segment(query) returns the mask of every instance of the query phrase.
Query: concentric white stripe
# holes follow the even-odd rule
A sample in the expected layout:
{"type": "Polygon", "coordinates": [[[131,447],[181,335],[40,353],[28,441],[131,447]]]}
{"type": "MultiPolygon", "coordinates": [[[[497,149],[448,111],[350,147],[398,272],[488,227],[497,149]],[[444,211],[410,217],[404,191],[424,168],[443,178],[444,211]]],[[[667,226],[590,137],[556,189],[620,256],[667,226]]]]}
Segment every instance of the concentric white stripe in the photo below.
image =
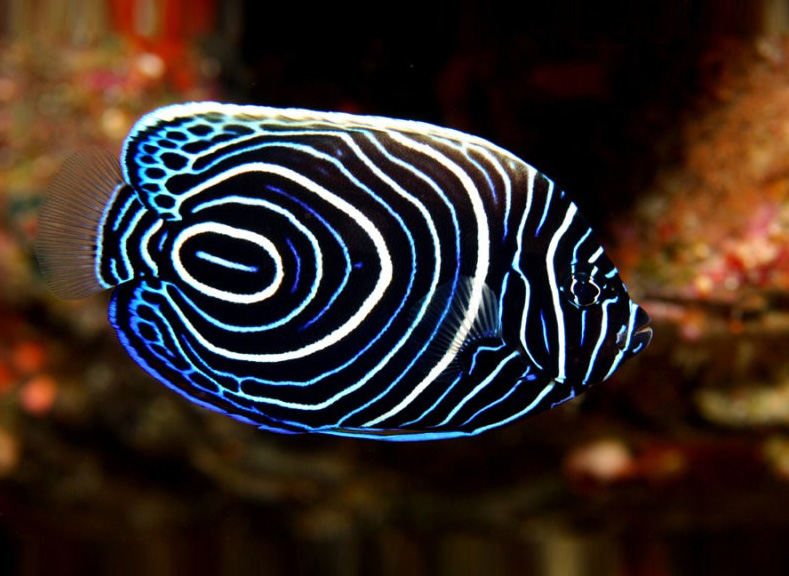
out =
{"type": "Polygon", "coordinates": [[[441,427],[446,426],[464,406],[486,387],[498,376],[501,371],[509,362],[518,358],[520,352],[514,351],[501,360],[485,379],[484,379],[458,402],[452,410],[442,422],[437,426],[441,427]]]}
{"type": "Polygon", "coordinates": [[[210,351],[230,359],[257,362],[277,362],[302,358],[333,345],[349,335],[362,323],[383,296],[393,277],[393,266],[391,254],[381,233],[370,219],[352,205],[317,183],[290,169],[281,166],[265,163],[248,163],[231,169],[216,177],[209,179],[201,185],[192,189],[188,194],[194,195],[229,178],[242,174],[258,172],[279,175],[308,190],[346,214],[350,218],[365,232],[374,245],[381,269],[372,291],[364,300],[357,311],[350,316],[346,322],[322,338],[295,350],[276,353],[240,353],[217,345],[207,340],[191,323],[182,312],[174,308],[180,319],[201,345],[210,351]]]}
{"type": "Polygon", "coordinates": [[[570,203],[567,209],[563,223],[553,235],[546,254],[546,266],[553,307],[556,318],[557,356],[557,375],[555,379],[558,382],[564,382],[566,375],[566,347],[564,321],[564,315],[559,301],[560,296],[556,280],[556,274],[554,261],[557,248],[565,233],[571,225],[577,211],[576,205],[570,203]]]}
{"type": "Polygon", "coordinates": [[[171,253],[174,268],[182,280],[204,294],[224,301],[239,304],[249,304],[263,301],[271,297],[280,287],[284,274],[284,270],[282,260],[275,244],[267,238],[254,232],[215,222],[203,222],[187,227],[181,231],[175,239],[171,253]],[[194,278],[184,265],[181,259],[181,249],[184,243],[193,238],[206,233],[211,233],[249,242],[264,250],[274,262],[275,272],[272,282],[266,287],[260,291],[248,294],[239,294],[217,289],[194,278]]]}
{"type": "Polygon", "coordinates": [[[500,427],[519,419],[534,411],[536,407],[540,405],[545,397],[553,391],[557,383],[553,380],[543,388],[543,389],[528,406],[516,413],[502,420],[474,430],[473,434],[478,434],[491,429],[500,427]]]}
{"type": "Polygon", "coordinates": [[[129,240],[131,238],[140,222],[143,218],[145,214],[145,210],[141,207],[140,207],[130,221],[126,228],[126,230],[120,239],[120,244],[123,248],[120,252],[126,276],[122,278],[118,277],[118,281],[124,281],[133,277],[135,273],[131,260],[129,256],[130,251],[129,240]]]}
{"type": "Polygon", "coordinates": [[[149,247],[150,241],[155,234],[160,230],[163,224],[163,220],[157,220],[142,237],[141,240],[141,254],[143,259],[155,276],[158,275],[158,267],[151,255],[151,252],[149,247]]]}
{"type": "Polygon", "coordinates": [[[599,337],[596,343],[590,358],[587,371],[583,381],[584,384],[589,383],[600,350],[608,334],[608,307],[616,301],[615,299],[607,299],[601,305],[601,311],[599,337]]]}
{"type": "Polygon", "coordinates": [[[496,156],[484,147],[477,146],[473,149],[483,156],[489,164],[497,173],[504,184],[504,192],[503,190],[505,208],[502,221],[503,223],[503,234],[506,238],[508,234],[509,217],[511,209],[512,199],[512,183],[511,178],[496,156]]]}
{"type": "Polygon", "coordinates": [[[472,279],[468,305],[462,322],[447,351],[435,364],[426,377],[413,387],[409,394],[394,407],[378,417],[366,423],[364,427],[372,427],[402,411],[430,385],[449,365],[456,355],[467,335],[478,313],[490,264],[490,237],[487,216],[479,192],[471,178],[453,161],[432,147],[412,140],[406,136],[392,131],[389,135],[398,143],[418,153],[431,158],[453,173],[466,192],[471,206],[477,230],[477,253],[475,273],[472,279]]]}
{"type": "MultiPolygon", "coordinates": [[[[214,328],[228,327],[217,319],[212,329],[201,335],[189,321],[205,327],[190,308],[177,298],[167,300],[176,317],[167,317],[168,326],[177,326],[176,333],[187,335],[186,346],[195,358],[214,353],[229,359],[267,364],[303,359],[347,339],[348,345],[334,368],[316,364],[314,371],[305,374],[303,382],[271,381],[272,386],[284,385],[262,397],[250,387],[248,398],[258,401],[262,412],[266,405],[309,411],[328,409],[325,414],[315,414],[313,420],[285,411],[283,426],[322,431],[347,421],[359,431],[360,414],[367,415],[364,429],[384,425],[403,426],[404,417],[396,417],[414,403],[452,363],[481,311],[486,283],[494,280],[502,303],[513,323],[520,322],[520,333],[513,342],[507,342],[509,356],[493,362],[499,365],[478,367],[487,372],[467,383],[460,401],[441,410],[447,426],[463,408],[478,409],[472,402],[499,374],[506,363],[526,353],[538,369],[526,372],[535,379],[528,407],[516,402],[502,421],[494,423],[487,418],[482,422],[487,424],[470,433],[476,433],[505,424],[533,411],[566,380],[577,384],[577,373],[586,370],[586,379],[607,369],[607,379],[626,355],[623,351],[612,360],[613,351],[606,344],[609,318],[622,330],[627,322],[631,339],[636,309],[631,305],[629,322],[618,297],[600,304],[602,319],[596,311],[581,310],[580,329],[589,330],[587,349],[597,338],[588,366],[580,367],[568,361],[568,341],[574,351],[578,340],[576,319],[565,318],[562,309],[563,298],[556,272],[563,273],[567,251],[572,253],[572,264],[593,252],[588,262],[604,261],[598,265],[605,271],[609,265],[595,241],[586,246],[589,230],[573,245],[583,231],[575,229],[577,210],[549,182],[546,190],[541,179],[539,194],[533,189],[539,173],[507,152],[477,137],[419,122],[292,109],[238,106],[213,103],[196,103],[162,108],[140,120],[124,145],[124,159],[130,141],[165,137],[166,122],[173,121],[173,129],[186,134],[194,124],[209,123],[218,134],[225,123],[234,121],[247,126],[254,132],[217,143],[195,155],[184,152],[190,162],[184,170],[195,181],[248,158],[266,159],[265,151],[256,156],[255,148],[278,147],[276,158],[300,153],[298,166],[307,166],[303,173],[281,165],[261,161],[239,165],[180,194],[172,194],[177,205],[166,214],[178,214],[183,202],[210,187],[245,173],[274,174],[328,203],[359,227],[351,234],[368,236],[380,265],[373,288],[357,297],[364,302],[358,310],[348,310],[349,319],[312,341],[296,340],[298,348],[275,353],[242,353],[221,347],[223,340],[214,328]],[[464,270],[474,270],[468,284],[468,299],[459,309],[458,329],[446,339],[446,352],[432,358],[428,373],[413,380],[413,362],[389,367],[431,305],[437,291],[440,271],[454,265],[450,260],[452,238],[444,235],[448,227],[463,235],[461,260],[464,270]],[[428,291],[415,315],[409,316],[410,328],[391,336],[391,346],[370,358],[368,351],[379,336],[367,330],[357,330],[374,312],[379,319],[377,306],[394,302],[406,309],[412,294],[388,294],[395,273],[393,260],[402,255],[385,233],[401,225],[414,249],[411,264],[420,266],[418,275],[413,271],[408,286],[417,285],[428,291]],[[452,187],[451,200],[457,199],[464,220],[436,223],[431,212],[445,199],[443,190],[436,190],[437,182],[445,186],[446,179],[432,179],[433,171],[451,174],[460,184],[452,187]],[[385,208],[394,221],[380,227],[375,216],[353,206],[356,193],[365,194],[385,208]],[[504,277],[487,278],[500,241],[504,240],[512,260],[512,269],[504,272],[504,277]],[[539,323],[542,318],[548,358],[542,359],[544,370],[535,362],[527,341],[527,323],[536,319],[536,326],[528,325],[529,332],[535,334],[534,352],[540,355],[539,323]],[[405,222],[394,212],[403,205],[416,221],[423,219],[426,227],[418,243],[410,236],[412,222],[405,222]],[[532,241],[539,233],[538,248],[547,251],[534,270],[532,241]],[[353,393],[341,415],[332,404],[353,393]],[[523,304],[506,300],[508,294],[526,295],[523,304]],[[344,190],[335,190],[335,177],[348,179],[344,190]],[[364,357],[364,373],[350,365],[364,357]],[[505,236],[490,240],[491,228],[498,234],[503,225],[505,236]],[[425,200],[423,195],[432,197],[430,187],[442,197],[425,200]],[[298,386],[313,390],[301,397],[298,386]],[[506,233],[508,229],[518,228],[517,237],[506,233]],[[512,191],[512,176],[516,177],[517,189],[512,191]],[[201,114],[225,115],[200,119],[201,114]],[[421,258],[431,262],[425,271],[421,258]],[[563,218],[559,231],[551,230],[563,218]],[[320,143],[310,147],[312,136],[320,143]],[[601,320],[598,338],[596,320],[601,320]],[[514,284],[518,276],[524,285],[514,284]],[[385,191],[378,195],[381,183],[385,191]]],[[[271,297],[284,280],[283,262],[272,242],[263,234],[229,226],[240,240],[254,242],[275,261],[275,278],[265,289],[255,294],[229,294],[220,290],[212,295],[229,302],[252,303],[233,298],[271,297]]],[[[205,294],[210,287],[189,276],[178,255],[189,238],[199,233],[218,231],[219,222],[203,222],[204,228],[189,227],[174,240],[173,261],[177,273],[205,294]]],[[[150,251],[159,226],[142,232],[142,259],[155,271],[155,259],[150,251]]],[[[220,383],[228,389],[228,397],[236,393],[232,380],[241,380],[232,367],[223,375],[232,381],[220,383]]],[[[218,252],[217,261],[224,266],[233,265],[234,256],[218,252]]],[[[274,367],[272,379],[288,378],[287,366],[274,367]]],[[[266,386],[266,366],[258,367],[253,377],[266,386]]],[[[160,178],[148,190],[159,186],[166,195],[166,178],[160,178]]],[[[318,262],[327,258],[313,245],[318,262]]],[[[198,363],[198,369],[212,370],[211,365],[198,363]]],[[[126,175],[131,158],[123,164],[126,175]]],[[[452,430],[435,433],[453,435],[452,430]]],[[[392,315],[399,318],[400,306],[392,315]]],[[[187,204],[194,212],[194,201],[187,204]]]]}
{"type": "Polygon", "coordinates": [[[523,249],[523,243],[525,236],[526,224],[530,214],[533,195],[533,189],[536,176],[536,170],[526,164],[527,174],[526,199],[526,206],[521,216],[516,236],[517,245],[512,261],[512,268],[518,272],[525,285],[525,299],[522,313],[519,333],[522,347],[534,361],[529,348],[526,338],[526,329],[527,319],[530,301],[530,285],[527,279],[528,275],[521,269],[521,261],[523,249]]]}
{"type": "Polygon", "coordinates": [[[310,291],[302,299],[298,306],[277,321],[266,325],[241,327],[224,324],[213,318],[211,319],[214,324],[230,330],[250,332],[266,330],[283,324],[296,316],[313,301],[317,293],[323,277],[324,271],[321,246],[317,238],[310,229],[293,214],[280,206],[266,200],[241,196],[233,195],[204,202],[194,208],[194,213],[217,206],[225,206],[231,204],[246,206],[260,207],[278,214],[287,219],[303,236],[309,242],[315,257],[315,276],[311,284],[310,291]]]}
{"type": "MultiPolygon", "coordinates": [[[[426,296],[424,297],[422,305],[411,326],[418,324],[432,300],[438,285],[439,275],[442,264],[442,249],[441,242],[432,217],[423,203],[419,201],[399,184],[376,165],[370,159],[348,135],[343,134],[342,138],[359,159],[363,162],[368,169],[385,183],[402,198],[407,201],[417,209],[422,216],[428,229],[433,247],[433,266],[431,283],[426,296]]],[[[436,184],[412,165],[402,163],[410,168],[411,172],[430,184],[437,189],[436,184]]],[[[368,135],[371,142],[383,153],[389,157],[390,161],[397,161],[384,148],[374,136],[368,135]]],[[[405,337],[398,342],[398,349],[405,343],[405,337]]]]}

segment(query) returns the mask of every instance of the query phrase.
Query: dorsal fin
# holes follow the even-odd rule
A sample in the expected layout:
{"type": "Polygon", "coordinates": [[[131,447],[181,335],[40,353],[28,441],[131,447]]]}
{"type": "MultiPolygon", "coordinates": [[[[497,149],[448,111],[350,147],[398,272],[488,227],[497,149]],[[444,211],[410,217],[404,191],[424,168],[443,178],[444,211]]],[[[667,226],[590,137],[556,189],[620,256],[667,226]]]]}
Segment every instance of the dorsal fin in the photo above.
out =
{"type": "Polygon", "coordinates": [[[43,202],[39,214],[37,236],[35,246],[36,255],[46,282],[56,295],[65,299],[80,299],[105,288],[96,276],[96,259],[98,230],[107,204],[118,186],[123,182],[118,159],[108,151],[97,147],[92,147],[80,151],[68,158],[50,183],[48,193],[43,202]]]}

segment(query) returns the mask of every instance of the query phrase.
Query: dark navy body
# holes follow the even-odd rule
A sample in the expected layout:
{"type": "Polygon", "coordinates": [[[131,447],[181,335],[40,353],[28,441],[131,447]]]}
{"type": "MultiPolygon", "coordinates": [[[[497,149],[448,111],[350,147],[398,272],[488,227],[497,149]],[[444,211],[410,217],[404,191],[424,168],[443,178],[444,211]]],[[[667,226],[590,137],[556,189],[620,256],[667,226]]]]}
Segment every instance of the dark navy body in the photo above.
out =
{"type": "MultiPolygon", "coordinates": [[[[63,296],[80,296],[96,289],[114,287],[109,318],[130,355],[153,376],[196,403],[279,432],[320,432],[402,440],[442,438],[479,433],[569,400],[594,383],[607,379],[623,362],[649,344],[648,316],[629,298],[615,268],[572,203],[550,180],[511,154],[479,138],[422,123],[353,115],[206,103],[165,107],[142,118],[127,137],[121,157],[122,174],[98,171],[93,180],[111,183],[96,217],[92,277],[61,271],[62,226],[45,224],[70,205],[65,192],[75,177],[60,178],[42,212],[41,258],[45,273],[63,296]]],[[[110,160],[81,161],[104,167],[110,160]]]]}

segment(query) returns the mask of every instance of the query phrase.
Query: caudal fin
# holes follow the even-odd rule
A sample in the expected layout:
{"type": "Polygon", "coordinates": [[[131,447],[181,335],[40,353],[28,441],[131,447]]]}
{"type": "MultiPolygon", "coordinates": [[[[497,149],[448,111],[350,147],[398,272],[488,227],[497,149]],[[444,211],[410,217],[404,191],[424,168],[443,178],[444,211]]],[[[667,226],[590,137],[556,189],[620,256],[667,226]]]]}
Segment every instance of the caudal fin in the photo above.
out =
{"type": "Polygon", "coordinates": [[[37,258],[46,282],[56,295],[65,299],[79,299],[104,289],[96,274],[96,264],[98,231],[107,204],[117,187],[123,180],[117,157],[102,148],[92,147],[76,153],[65,161],[60,170],[51,181],[47,195],[42,204],[38,220],[38,231],[35,246],[37,258]]]}

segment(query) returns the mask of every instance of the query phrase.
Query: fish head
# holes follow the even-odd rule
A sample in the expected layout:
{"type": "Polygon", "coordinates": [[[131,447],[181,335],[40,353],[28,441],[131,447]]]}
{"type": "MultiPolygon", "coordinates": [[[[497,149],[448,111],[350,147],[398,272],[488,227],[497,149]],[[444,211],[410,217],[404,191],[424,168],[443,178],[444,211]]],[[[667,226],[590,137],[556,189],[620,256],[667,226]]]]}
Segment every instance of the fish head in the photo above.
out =
{"type": "Polygon", "coordinates": [[[508,282],[512,286],[522,286],[524,309],[506,313],[503,317],[517,320],[517,334],[524,358],[547,380],[566,385],[568,399],[588,386],[606,380],[627,360],[644,350],[652,340],[649,315],[631,299],[618,271],[580,214],[571,204],[556,221],[555,232],[529,252],[524,250],[516,267],[518,274],[517,282],[508,282]]]}
{"type": "Polygon", "coordinates": [[[575,263],[559,275],[559,306],[561,310],[564,348],[564,361],[562,377],[568,384],[586,386],[608,379],[623,362],[643,351],[650,343],[652,336],[649,317],[645,310],[631,299],[625,285],[611,261],[603,253],[592,263],[575,263]]]}

